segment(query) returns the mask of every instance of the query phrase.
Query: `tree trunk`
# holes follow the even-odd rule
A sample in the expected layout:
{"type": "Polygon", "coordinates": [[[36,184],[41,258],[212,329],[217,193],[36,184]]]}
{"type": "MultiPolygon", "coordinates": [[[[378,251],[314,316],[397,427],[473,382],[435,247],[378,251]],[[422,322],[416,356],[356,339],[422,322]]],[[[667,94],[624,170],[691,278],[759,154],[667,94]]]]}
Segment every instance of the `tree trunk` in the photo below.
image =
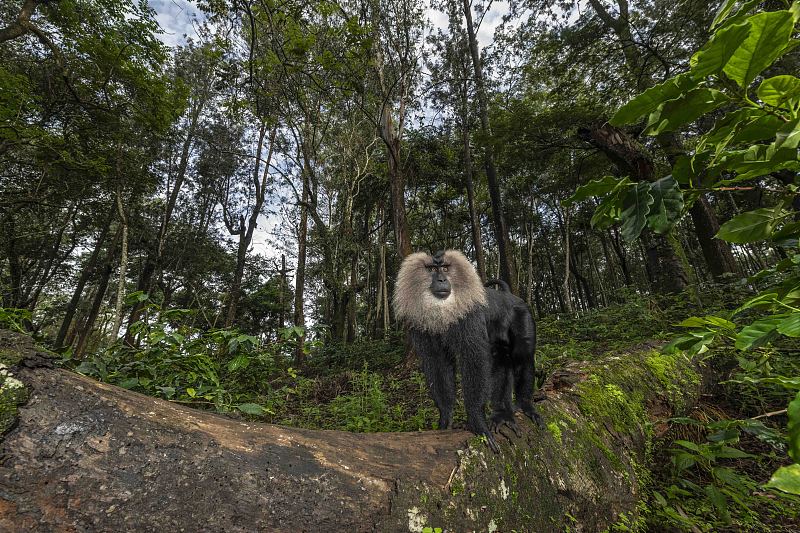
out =
{"type": "Polygon", "coordinates": [[[570,275],[570,252],[570,211],[566,207],[564,221],[564,249],[565,259],[563,285],[564,299],[565,305],[567,312],[571,313],[574,311],[572,299],[570,293],[569,281],[570,275]]]}
{"type": "Polygon", "coordinates": [[[476,34],[473,24],[470,0],[463,0],[463,6],[475,78],[476,91],[478,99],[482,133],[487,140],[485,148],[485,163],[487,179],[492,208],[495,238],[498,245],[500,273],[500,278],[508,283],[513,293],[518,293],[516,269],[512,257],[508,228],[506,224],[491,142],[491,130],[488,115],[488,96],[485,84],[476,34]]]}
{"type": "Polygon", "coordinates": [[[263,148],[263,142],[267,128],[267,124],[263,123],[260,129],[253,176],[253,185],[255,193],[254,204],[245,226],[244,215],[240,215],[238,231],[234,232],[239,236],[236,268],[230,291],[228,309],[225,323],[226,327],[231,327],[235,319],[238,303],[241,293],[241,286],[245,267],[247,251],[252,241],[253,233],[257,225],[257,221],[265,200],[267,180],[275,144],[275,139],[277,132],[277,127],[273,127],[270,133],[268,154],[264,166],[263,174],[260,173],[261,155],[263,148]]]}
{"type": "Polygon", "coordinates": [[[116,199],[121,228],[121,247],[119,267],[119,277],[118,281],[116,299],[114,319],[114,324],[111,332],[110,341],[113,344],[117,340],[122,321],[123,304],[125,296],[126,280],[128,257],[128,222],[124,210],[121,197],[121,192],[118,191],[116,199]]]}
{"type": "Polygon", "coordinates": [[[482,244],[480,227],[475,207],[473,172],[470,141],[470,133],[468,125],[469,117],[469,109],[467,97],[467,76],[465,71],[464,76],[465,80],[462,95],[462,132],[464,175],[468,204],[473,244],[478,274],[482,280],[487,280],[484,253],[482,244]]]}
{"type": "Polygon", "coordinates": [[[101,251],[112,222],[113,214],[116,210],[116,206],[109,214],[99,236],[98,237],[91,255],[83,269],[79,278],[72,296],[66,307],[65,315],[54,342],[54,347],[58,349],[66,347],[64,341],[71,325],[86,284],[95,270],[98,258],[101,251]]]}
{"type": "Polygon", "coordinates": [[[636,522],[647,476],[648,451],[669,417],[691,407],[700,395],[700,374],[680,357],[661,355],[650,346],[593,362],[571,363],[546,380],[538,407],[548,425],[543,430],[520,418],[521,436],[501,440],[501,454],[492,454],[483,442],[460,430],[366,434],[298,429],[232,419],[135,393],[60,369],[52,369],[25,335],[0,331],[0,349],[18,352],[25,359],[11,371],[35,392],[20,410],[17,423],[0,444],[0,531],[145,531],[156,530],[265,531],[421,531],[425,527],[459,531],[599,531],[608,529],[626,513],[628,523],[636,522]]]}
{"type": "MultiPolygon", "coordinates": [[[[294,310],[293,323],[295,327],[305,328],[304,307],[304,295],[306,260],[306,251],[308,223],[308,214],[307,205],[309,193],[308,190],[307,181],[303,175],[303,182],[300,218],[300,226],[298,234],[298,255],[295,279],[294,310]]],[[[306,337],[305,330],[298,340],[295,350],[294,360],[296,367],[302,365],[305,357],[304,342],[306,337]]]]}
{"type": "Polygon", "coordinates": [[[394,126],[391,114],[391,109],[386,105],[382,110],[381,114],[380,133],[389,153],[388,164],[392,210],[392,218],[398,255],[401,259],[413,252],[406,222],[405,191],[405,178],[402,172],[400,156],[400,138],[394,126]]]}

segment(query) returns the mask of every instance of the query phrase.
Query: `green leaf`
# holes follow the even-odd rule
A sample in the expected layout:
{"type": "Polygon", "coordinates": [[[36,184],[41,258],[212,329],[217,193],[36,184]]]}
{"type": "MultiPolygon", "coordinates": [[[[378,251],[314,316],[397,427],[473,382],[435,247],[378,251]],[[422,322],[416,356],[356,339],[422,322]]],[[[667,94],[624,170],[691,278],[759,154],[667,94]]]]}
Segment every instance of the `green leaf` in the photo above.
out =
{"type": "Polygon", "coordinates": [[[729,98],[722,92],[714,89],[704,88],[695,88],[675,99],[667,101],[652,112],[649,118],[647,129],[648,135],[657,135],[661,133],[672,131],[688,123],[692,122],[703,115],[729,102],[729,98]]]}
{"type": "Polygon", "coordinates": [[[733,312],[733,316],[744,310],[760,306],[768,306],[774,304],[778,297],[777,292],[766,292],[750,299],[743,304],[733,312]]]}
{"type": "Polygon", "coordinates": [[[197,394],[195,389],[190,387],[186,389],[186,391],[189,397],[195,397],[196,395],[197,394]]]}
{"type": "Polygon", "coordinates": [[[728,0],[723,4],[722,4],[717,12],[713,21],[710,28],[716,27],[720,22],[726,18],[736,4],[737,0],[728,0]]]}
{"type": "Polygon", "coordinates": [[[702,453],[699,447],[696,443],[689,441],[681,440],[678,440],[674,441],[674,445],[675,444],[683,447],[698,453],[702,453]]]}
{"type": "Polygon", "coordinates": [[[250,363],[250,358],[244,354],[240,354],[235,358],[230,361],[228,365],[228,370],[231,372],[241,369],[247,368],[250,363]]]}
{"type": "Polygon", "coordinates": [[[658,180],[651,185],[650,192],[654,201],[647,218],[647,224],[653,231],[659,234],[667,233],[680,218],[684,207],[683,196],[676,181],[669,175],[658,180]]]}
{"type": "Polygon", "coordinates": [[[772,476],[766,486],[770,488],[774,488],[787,493],[798,495],[800,495],[800,464],[793,464],[788,466],[779,468],[772,476]]]}
{"type": "Polygon", "coordinates": [[[788,11],[775,11],[756,14],[748,19],[751,26],[751,31],[746,39],[730,58],[723,70],[733,80],[742,88],[747,88],[753,80],[783,52],[790,39],[794,26],[792,13],[788,11]]]}
{"type": "Polygon", "coordinates": [[[634,98],[620,108],[609,122],[613,125],[618,126],[634,122],[641,117],[652,112],[662,103],[676,98],[686,91],[696,86],[699,82],[693,78],[693,73],[687,72],[674,77],[660,84],[650,88],[634,98]]]}
{"type": "Polygon", "coordinates": [[[781,107],[787,104],[786,109],[790,109],[800,101],[800,79],[794,76],[788,75],[781,75],[764,80],[757,90],[756,94],[766,104],[776,107],[781,107]]]}
{"type": "Polygon", "coordinates": [[[757,457],[749,453],[743,451],[736,448],[726,446],[722,446],[722,447],[714,453],[717,458],[733,459],[748,458],[752,458],[757,457]]]}
{"type": "Polygon", "coordinates": [[[235,406],[237,410],[247,414],[254,415],[262,415],[269,412],[267,409],[260,405],[255,403],[244,403],[235,406]]]}
{"type": "Polygon", "coordinates": [[[768,239],[779,221],[779,209],[771,208],[762,208],[752,211],[743,213],[738,215],[722,225],[715,237],[730,242],[739,244],[768,239]]]}
{"type": "Polygon", "coordinates": [[[740,350],[747,350],[758,347],[774,339],[777,335],[777,328],[786,316],[771,316],[766,318],[758,320],[743,328],[736,337],[735,347],[740,350]]]}
{"type": "Polygon", "coordinates": [[[139,380],[135,377],[130,377],[132,378],[127,378],[119,382],[118,385],[119,386],[126,389],[131,389],[139,384],[139,380]]]}
{"type": "Polygon", "coordinates": [[[730,515],[728,510],[727,499],[723,493],[719,489],[716,485],[710,484],[705,486],[704,490],[709,499],[717,510],[721,519],[727,523],[731,521],[730,515]]]}
{"type": "Polygon", "coordinates": [[[696,77],[703,77],[721,72],[734,53],[749,35],[751,27],[749,21],[736,24],[732,25],[718,31],[702,49],[693,55],[690,62],[692,71],[696,77]]]}
{"type": "Polygon", "coordinates": [[[788,452],[790,457],[800,463],[800,392],[798,392],[794,399],[789,404],[787,410],[788,423],[787,428],[789,449],[788,452]]]}
{"type": "Polygon", "coordinates": [[[704,317],[689,317],[677,325],[681,327],[704,327],[711,326],[720,327],[729,330],[733,330],[736,328],[735,324],[725,319],[711,315],[708,315],[704,317]]]}
{"type": "Polygon", "coordinates": [[[605,229],[619,219],[622,201],[622,196],[625,191],[633,185],[628,178],[623,178],[614,188],[600,203],[595,210],[591,220],[591,227],[599,229],[605,229]]]}
{"type": "Polygon", "coordinates": [[[627,178],[619,178],[612,176],[606,176],[597,180],[593,180],[577,188],[574,194],[563,202],[561,203],[566,206],[586,199],[590,197],[599,196],[606,194],[612,191],[622,182],[627,178]]]}
{"type": "Polygon", "coordinates": [[[637,183],[626,195],[623,201],[623,209],[620,215],[620,219],[622,223],[620,230],[622,236],[626,241],[631,242],[637,238],[646,224],[647,220],[647,216],[654,201],[653,197],[650,193],[650,188],[651,184],[647,182],[637,183]]]}
{"type": "Polygon", "coordinates": [[[778,332],[784,335],[792,337],[800,337],[800,313],[794,313],[782,321],[777,328],[778,332]]]}

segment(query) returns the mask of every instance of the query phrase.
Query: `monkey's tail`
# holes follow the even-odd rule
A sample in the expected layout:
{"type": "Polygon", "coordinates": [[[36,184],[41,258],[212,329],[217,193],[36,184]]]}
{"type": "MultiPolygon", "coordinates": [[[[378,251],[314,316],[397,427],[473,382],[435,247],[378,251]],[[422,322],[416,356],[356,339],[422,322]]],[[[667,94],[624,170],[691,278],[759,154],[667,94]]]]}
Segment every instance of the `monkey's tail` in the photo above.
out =
{"type": "Polygon", "coordinates": [[[485,282],[483,286],[488,287],[493,285],[497,285],[499,290],[506,292],[510,292],[510,288],[508,284],[504,281],[499,279],[490,279],[485,282]]]}

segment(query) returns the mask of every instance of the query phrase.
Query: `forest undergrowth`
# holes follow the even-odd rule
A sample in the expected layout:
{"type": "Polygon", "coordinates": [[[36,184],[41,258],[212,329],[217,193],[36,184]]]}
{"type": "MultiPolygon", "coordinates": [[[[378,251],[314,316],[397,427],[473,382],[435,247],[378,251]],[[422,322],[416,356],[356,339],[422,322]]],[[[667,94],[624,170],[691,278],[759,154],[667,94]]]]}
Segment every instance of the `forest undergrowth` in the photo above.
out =
{"type": "MultiPolygon", "coordinates": [[[[338,345],[320,341],[307,343],[308,363],[298,370],[290,365],[298,331],[287,327],[276,342],[262,343],[257,338],[231,330],[201,331],[191,326],[191,312],[180,311],[161,312],[151,303],[143,320],[135,326],[139,345],[117,344],[78,362],[67,351],[63,356],[63,365],[101,380],[167,400],[250,419],[296,427],[364,432],[414,431],[435,428],[436,412],[414,358],[407,358],[401,335],[393,333],[385,339],[338,345]]],[[[800,375],[796,357],[800,343],[787,338],[745,357],[723,342],[702,354],[706,368],[718,376],[717,385],[706,391],[699,406],[668,420],[654,421],[656,439],[651,454],[651,472],[646,499],[640,503],[640,522],[616,525],[619,530],[734,531],[799,531],[800,498],[764,487],[773,471],[790,463],[786,453],[786,404],[789,399],[779,377],[800,375]]],[[[538,383],[568,362],[599,359],[649,344],[671,349],[668,342],[685,330],[687,315],[728,315],[746,296],[748,287],[734,283],[668,298],[652,298],[631,293],[619,295],[621,303],[575,316],[551,316],[538,321],[538,383]]],[[[8,311],[0,317],[5,327],[16,328],[24,317],[8,311]]],[[[464,422],[463,404],[456,408],[456,421],[464,422]]]]}

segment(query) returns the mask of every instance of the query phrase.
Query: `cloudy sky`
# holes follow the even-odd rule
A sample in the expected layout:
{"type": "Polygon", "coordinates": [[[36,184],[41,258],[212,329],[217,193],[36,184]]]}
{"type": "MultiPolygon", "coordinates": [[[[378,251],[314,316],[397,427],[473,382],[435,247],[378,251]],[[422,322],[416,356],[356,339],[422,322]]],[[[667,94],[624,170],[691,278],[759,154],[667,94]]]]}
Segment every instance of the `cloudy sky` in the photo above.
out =
{"type": "MultiPolygon", "coordinates": [[[[186,34],[191,37],[196,35],[192,23],[193,19],[203,17],[193,2],[185,0],[150,0],[149,4],[157,13],[157,20],[164,31],[160,39],[169,46],[173,46],[184,43],[186,34]]],[[[503,0],[493,2],[490,12],[485,16],[478,34],[478,38],[482,47],[491,45],[495,29],[502,22],[502,16],[508,12],[508,2],[503,0]]],[[[426,13],[433,27],[445,29],[447,25],[447,17],[445,13],[429,8],[426,13]]]]}
{"type": "Polygon", "coordinates": [[[157,15],[156,19],[164,32],[160,37],[163,42],[170,46],[176,46],[185,42],[185,36],[195,37],[196,34],[192,25],[193,19],[203,16],[197,9],[194,3],[184,0],[150,0],[149,4],[156,11],[157,15]]]}

